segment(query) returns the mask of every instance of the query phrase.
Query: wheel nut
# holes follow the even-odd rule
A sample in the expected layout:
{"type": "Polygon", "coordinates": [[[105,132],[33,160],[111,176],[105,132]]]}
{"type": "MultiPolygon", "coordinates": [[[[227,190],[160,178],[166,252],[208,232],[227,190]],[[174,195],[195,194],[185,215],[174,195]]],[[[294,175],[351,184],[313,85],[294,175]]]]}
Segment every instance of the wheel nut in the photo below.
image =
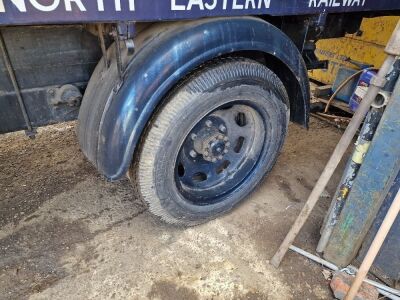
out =
{"type": "Polygon", "coordinates": [[[226,135],[224,138],[224,142],[225,140],[226,142],[230,140],[229,139],[226,135]]]}
{"type": "Polygon", "coordinates": [[[192,150],[190,152],[190,156],[193,158],[197,157],[197,155],[196,151],[192,150]]]}
{"type": "Polygon", "coordinates": [[[211,127],[213,124],[211,120],[207,120],[206,122],[206,126],[209,127],[211,127]]]}
{"type": "Polygon", "coordinates": [[[230,142],[226,142],[225,145],[227,147],[228,147],[232,144],[230,142]]]}
{"type": "Polygon", "coordinates": [[[217,160],[218,159],[214,158],[213,157],[212,162],[216,162],[217,160]]]}
{"type": "Polygon", "coordinates": [[[229,152],[226,148],[224,151],[225,155],[226,154],[229,152]]]}
{"type": "Polygon", "coordinates": [[[197,138],[197,136],[194,132],[192,135],[191,133],[191,138],[192,140],[196,140],[197,138]]]}
{"type": "Polygon", "coordinates": [[[217,159],[222,160],[223,159],[223,155],[221,155],[217,157],[219,158],[217,159]]]}
{"type": "Polygon", "coordinates": [[[220,125],[219,128],[219,130],[223,133],[227,132],[226,131],[226,127],[224,125],[220,125]]]}
{"type": "Polygon", "coordinates": [[[204,154],[205,157],[208,157],[209,153],[208,151],[205,151],[204,154]]]}

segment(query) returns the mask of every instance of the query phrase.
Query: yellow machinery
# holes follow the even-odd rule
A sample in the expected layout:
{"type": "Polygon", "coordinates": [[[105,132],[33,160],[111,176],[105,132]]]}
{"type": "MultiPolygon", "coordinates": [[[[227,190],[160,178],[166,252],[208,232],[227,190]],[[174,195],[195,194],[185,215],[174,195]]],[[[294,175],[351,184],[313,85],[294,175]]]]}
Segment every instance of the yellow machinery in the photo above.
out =
{"type": "Polygon", "coordinates": [[[318,41],[316,53],[317,57],[321,60],[329,60],[329,70],[314,70],[309,72],[310,77],[325,84],[333,84],[339,68],[344,67],[355,69],[360,69],[353,64],[347,61],[348,59],[365,64],[374,66],[379,68],[385,59],[384,49],[400,17],[378,17],[376,18],[364,19],[359,31],[353,34],[348,34],[342,38],[329,39],[318,41]]]}

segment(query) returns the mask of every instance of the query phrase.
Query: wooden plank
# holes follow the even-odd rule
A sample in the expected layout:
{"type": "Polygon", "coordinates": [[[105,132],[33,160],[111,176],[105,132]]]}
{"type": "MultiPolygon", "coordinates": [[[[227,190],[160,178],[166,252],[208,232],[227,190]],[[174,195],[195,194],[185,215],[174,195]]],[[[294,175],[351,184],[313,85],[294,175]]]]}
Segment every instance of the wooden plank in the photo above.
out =
{"type": "Polygon", "coordinates": [[[332,91],[332,85],[325,85],[321,86],[316,86],[313,92],[314,96],[318,98],[318,97],[325,96],[329,96],[332,91]]]}
{"type": "MultiPolygon", "coordinates": [[[[340,101],[334,100],[333,100],[330,105],[330,106],[335,107],[351,114],[354,114],[353,110],[352,112],[351,110],[346,103],[340,101]]],[[[316,97],[315,96],[314,101],[319,102],[321,102],[327,104],[328,102],[328,100],[322,98],[316,97]]]]}

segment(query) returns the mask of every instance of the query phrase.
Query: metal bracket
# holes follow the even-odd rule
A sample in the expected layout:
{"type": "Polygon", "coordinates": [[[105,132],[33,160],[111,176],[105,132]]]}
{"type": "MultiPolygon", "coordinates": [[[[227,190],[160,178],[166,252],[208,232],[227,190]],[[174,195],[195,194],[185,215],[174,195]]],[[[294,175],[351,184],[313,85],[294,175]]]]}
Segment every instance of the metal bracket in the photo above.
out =
{"type": "Polygon", "coordinates": [[[135,47],[133,39],[135,32],[135,22],[119,22],[111,33],[114,39],[116,48],[116,54],[118,74],[120,81],[114,89],[116,93],[122,85],[123,81],[124,68],[122,58],[121,45],[121,41],[123,41],[128,51],[128,55],[133,55],[135,47]]]}
{"type": "Polygon", "coordinates": [[[120,42],[121,42],[117,29],[114,29],[111,33],[111,34],[113,37],[115,42],[116,54],[117,65],[118,75],[121,82],[123,81],[123,73],[124,71],[122,61],[121,51],[121,47],[120,42]]]}
{"type": "Polygon", "coordinates": [[[134,53],[134,49],[135,47],[133,39],[136,31],[135,24],[134,22],[121,22],[117,23],[117,32],[119,40],[124,41],[129,55],[131,55],[134,53]]]}
{"type": "Polygon", "coordinates": [[[305,62],[308,70],[319,69],[328,69],[329,65],[329,61],[327,60],[319,60],[316,55],[315,53],[316,47],[315,43],[311,41],[306,41],[304,44],[302,55],[305,62]]]}
{"type": "Polygon", "coordinates": [[[320,35],[325,29],[326,23],[328,14],[326,12],[322,12],[322,13],[318,15],[311,18],[310,21],[310,26],[315,28],[315,32],[316,30],[320,35]]]}

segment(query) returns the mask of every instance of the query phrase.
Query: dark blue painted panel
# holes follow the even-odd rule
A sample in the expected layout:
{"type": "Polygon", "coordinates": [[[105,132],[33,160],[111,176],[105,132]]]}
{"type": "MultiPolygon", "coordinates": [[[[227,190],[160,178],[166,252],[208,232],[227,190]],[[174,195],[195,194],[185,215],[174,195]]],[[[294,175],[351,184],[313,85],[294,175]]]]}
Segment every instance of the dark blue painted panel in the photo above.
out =
{"type": "MultiPolygon", "coordinates": [[[[398,216],[377,257],[374,263],[374,268],[378,271],[377,276],[384,275],[395,281],[400,281],[400,230],[400,216],[398,216]]],[[[372,226],[362,247],[358,258],[361,262],[366,254],[390,207],[400,187],[400,172],[399,172],[396,179],[385,200],[378,215],[375,220],[373,226],[372,226]]]]}
{"type": "Polygon", "coordinates": [[[151,21],[185,19],[193,19],[205,17],[253,15],[272,15],[276,16],[293,15],[345,12],[393,10],[400,9],[400,1],[395,0],[273,0],[152,0],[33,0],[0,0],[0,25],[21,24],[39,24],[110,21],[151,21]]]}

